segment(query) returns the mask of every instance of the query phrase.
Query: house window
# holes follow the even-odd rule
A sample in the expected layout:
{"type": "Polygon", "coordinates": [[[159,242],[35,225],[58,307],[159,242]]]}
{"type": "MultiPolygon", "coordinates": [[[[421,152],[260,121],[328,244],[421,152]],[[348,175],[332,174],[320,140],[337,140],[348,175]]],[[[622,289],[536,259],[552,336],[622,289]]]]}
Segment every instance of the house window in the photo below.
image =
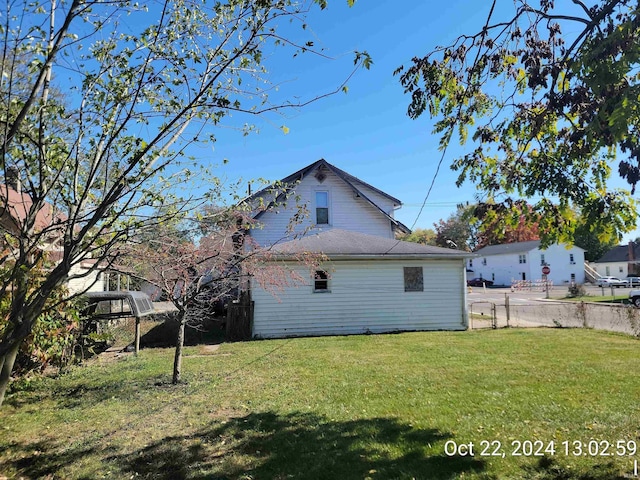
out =
{"type": "Polygon", "coordinates": [[[574,273],[572,273],[571,276],[571,282],[575,283],[576,278],[576,274],[574,273]]]}
{"type": "Polygon", "coordinates": [[[519,257],[519,263],[521,264],[525,264],[526,262],[526,255],[524,254],[520,254],[519,257]]]}
{"type": "Polygon", "coordinates": [[[320,270],[316,270],[314,277],[314,292],[329,292],[328,286],[329,277],[326,271],[320,270]]]}
{"type": "Polygon", "coordinates": [[[545,259],[545,255],[543,254],[541,254],[541,266],[544,266],[546,264],[545,259]]]}
{"type": "Polygon", "coordinates": [[[482,265],[485,266],[487,265],[487,261],[486,258],[483,258],[482,261],[482,265]]]}
{"type": "Polygon", "coordinates": [[[492,273],[492,281],[495,282],[495,273],[492,273]]]}
{"type": "Polygon", "coordinates": [[[328,192],[324,191],[319,191],[315,193],[316,197],[316,224],[320,225],[325,224],[329,224],[329,205],[328,192]]]}
{"type": "Polygon", "coordinates": [[[423,267],[404,267],[404,282],[405,292],[420,292],[424,291],[423,274],[423,267]]]}
{"type": "Polygon", "coordinates": [[[473,268],[473,259],[470,259],[469,262],[469,268],[473,268]]]}
{"type": "Polygon", "coordinates": [[[621,266],[619,266],[619,273],[623,273],[623,267],[621,266]]]}
{"type": "Polygon", "coordinates": [[[575,264],[574,255],[575,254],[571,254],[569,255],[570,257],[570,264],[575,264]]]}

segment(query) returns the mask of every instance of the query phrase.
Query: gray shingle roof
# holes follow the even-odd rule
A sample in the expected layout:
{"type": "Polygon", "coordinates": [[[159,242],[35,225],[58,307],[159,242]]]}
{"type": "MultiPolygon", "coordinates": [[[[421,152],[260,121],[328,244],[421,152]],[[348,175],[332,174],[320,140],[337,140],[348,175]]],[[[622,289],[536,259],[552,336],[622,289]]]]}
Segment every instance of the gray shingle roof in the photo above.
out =
{"type": "Polygon", "coordinates": [[[383,256],[393,257],[398,256],[435,258],[462,258],[476,256],[473,254],[456,250],[397,240],[338,229],[330,229],[315,233],[310,233],[301,238],[276,245],[272,248],[272,252],[284,254],[308,252],[323,253],[329,257],[344,256],[352,257],[383,256]]]}
{"type": "Polygon", "coordinates": [[[527,252],[536,249],[540,246],[540,240],[533,240],[535,241],[518,242],[506,244],[494,245],[485,247],[475,252],[478,255],[483,256],[518,253],[527,252]]]}
{"type": "MultiPolygon", "coordinates": [[[[595,263],[605,263],[626,262],[630,262],[629,255],[629,245],[619,245],[614,247],[608,251],[600,258],[595,263]]],[[[633,243],[634,253],[634,260],[640,260],[640,244],[633,243]]]]}

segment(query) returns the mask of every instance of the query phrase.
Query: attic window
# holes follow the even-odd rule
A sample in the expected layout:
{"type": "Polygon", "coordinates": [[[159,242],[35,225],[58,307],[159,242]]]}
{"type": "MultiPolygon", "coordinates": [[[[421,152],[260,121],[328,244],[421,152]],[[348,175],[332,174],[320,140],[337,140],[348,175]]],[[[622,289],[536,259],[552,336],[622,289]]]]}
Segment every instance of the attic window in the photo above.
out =
{"type": "Polygon", "coordinates": [[[329,200],[327,191],[319,191],[315,193],[316,207],[316,225],[325,225],[329,224],[329,200]]]}
{"type": "Polygon", "coordinates": [[[405,292],[420,292],[424,291],[423,271],[423,267],[404,267],[404,286],[405,292]]]}

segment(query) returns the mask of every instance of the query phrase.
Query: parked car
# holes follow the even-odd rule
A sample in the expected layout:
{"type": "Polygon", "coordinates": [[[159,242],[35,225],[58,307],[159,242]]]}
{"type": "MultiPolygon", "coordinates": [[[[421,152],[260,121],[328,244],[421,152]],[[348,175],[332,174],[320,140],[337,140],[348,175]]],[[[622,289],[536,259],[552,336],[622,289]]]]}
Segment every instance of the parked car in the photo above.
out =
{"type": "Polygon", "coordinates": [[[479,287],[484,286],[491,286],[493,285],[493,281],[481,278],[474,278],[472,279],[467,281],[467,285],[470,286],[475,286],[479,287]]]}
{"type": "Polygon", "coordinates": [[[632,287],[635,286],[640,286],[640,277],[636,276],[627,276],[625,280],[627,283],[627,285],[632,287]]]}
{"type": "Polygon", "coordinates": [[[629,293],[629,298],[631,302],[634,306],[639,307],[640,307],[640,290],[631,290],[629,293]]]}
{"type": "Polygon", "coordinates": [[[601,277],[596,280],[596,285],[602,287],[623,287],[627,285],[626,281],[616,277],[608,276],[604,276],[606,277],[601,277]]]}

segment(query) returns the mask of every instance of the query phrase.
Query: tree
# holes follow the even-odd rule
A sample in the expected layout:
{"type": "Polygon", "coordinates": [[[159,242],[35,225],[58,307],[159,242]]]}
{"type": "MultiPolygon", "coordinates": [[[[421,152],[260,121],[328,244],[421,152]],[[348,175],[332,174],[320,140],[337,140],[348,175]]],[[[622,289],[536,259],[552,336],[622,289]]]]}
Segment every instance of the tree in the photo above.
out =
{"type": "Polygon", "coordinates": [[[435,244],[442,247],[466,251],[471,251],[475,249],[477,242],[477,236],[478,232],[477,225],[473,217],[475,209],[474,205],[459,205],[455,213],[451,214],[447,220],[439,220],[434,226],[436,230],[436,235],[435,244]]]}
{"type": "Polygon", "coordinates": [[[450,166],[459,173],[458,186],[467,180],[474,181],[485,198],[487,209],[496,212],[498,217],[515,207],[519,198],[539,197],[531,206],[538,219],[544,245],[557,241],[573,241],[577,223],[572,211],[577,209],[600,237],[616,241],[626,232],[635,228],[637,219],[636,203],[632,197],[640,175],[640,111],[637,107],[640,88],[638,69],[640,57],[640,25],[636,0],[601,0],[589,7],[581,0],[566,2],[516,0],[513,12],[504,11],[504,18],[499,18],[494,0],[484,26],[474,33],[462,35],[446,46],[436,48],[423,57],[415,57],[407,68],[401,67],[396,71],[405,90],[412,98],[407,112],[412,119],[426,112],[436,120],[434,132],[439,134],[443,158],[454,136],[468,148],[450,166]],[[608,183],[616,162],[618,173],[630,186],[629,190],[611,188],[608,183]]]}
{"type": "MultiPolygon", "coordinates": [[[[0,9],[2,38],[0,50],[0,167],[13,184],[0,186],[4,273],[1,279],[0,298],[11,298],[7,324],[0,337],[0,406],[3,401],[18,348],[31,331],[52,292],[70,278],[73,266],[88,257],[110,261],[113,248],[147,225],[162,222],[151,214],[159,208],[172,212],[189,210],[196,198],[176,193],[176,184],[185,192],[196,174],[184,151],[190,142],[215,140],[214,128],[231,113],[255,116],[302,106],[320,97],[291,102],[278,92],[271,100],[269,94],[277,91],[268,81],[264,55],[282,47],[296,54],[313,51],[313,43],[277,31],[284,23],[290,35],[297,24],[305,36],[305,15],[313,2],[298,3],[293,0],[235,0],[210,4],[186,0],[153,2],[149,7],[125,0],[120,2],[61,0],[49,2],[12,1],[0,9]],[[43,278],[37,281],[31,273],[46,249],[55,249],[57,258],[43,278]]],[[[355,68],[371,65],[366,53],[356,53],[355,68]]],[[[343,90],[341,85],[326,94],[343,90]]],[[[316,0],[322,8],[326,1],[316,0]]]]}
{"type": "Polygon", "coordinates": [[[479,216],[484,219],[481,221],[476,220],[479,224],[476,247],[478,249],[491,245],[505,244],[512,243],[536,240],[540,240],[539,220],[533,213],[531,206],[524,202],[520,202],[509,211],[509,215],[505,215],[501,217],[497,217],[494,211],[482,212],[482,206],[476,207],[473,214],[479,216]]]}
{"type": "Polygon", "coordinates": [[[575,234],[575,245],[585,250],[585,260],[591,262],[595,261],[602,257],[605,253],[618,244],[618,242],[609,240],[601,240],[596,233],[592,231],[587,223],[580,223],[576,229],[575,234]]]}
{"type": "Polygon", "coordinates": [[[436,232],[432,229],[424,229],[416,228],[412,233],[402,236],[401,240],[411,242],[423,244],[428,245],[436,245],[436,232]]]}
{"type": "MultiPolygon", "coordinates": [[[[274,262],[269,248],[262,248],[252,242],[246,231],[254,226],[252,219],[239,209],[205,207],[206,215],[188,221],[184,215],[182,222],[177,223],[184,228],[176,228],[175,223],[168,229],[158,228],[154,239],[144,235],[121,246],[118,257],[120,264],[127,267],[127,271],[159,288],[178,310],[175,319],[179,323],[173,367],[172,384],[181,382],[182,368],[182,355],[186,327],[199,328],[204,320],[212,316],[216,303],[237,295],[246,285],[249,278],[253,278],[268,291],[304,282],[304,278],[283,263],[274,262]],[[203,236],[193,238],[194,234],[203,236]]],[[[321,255],[308,253],[293,259],[308,266],[310,272],[314,272],[322,259],[321,255]]]]}

